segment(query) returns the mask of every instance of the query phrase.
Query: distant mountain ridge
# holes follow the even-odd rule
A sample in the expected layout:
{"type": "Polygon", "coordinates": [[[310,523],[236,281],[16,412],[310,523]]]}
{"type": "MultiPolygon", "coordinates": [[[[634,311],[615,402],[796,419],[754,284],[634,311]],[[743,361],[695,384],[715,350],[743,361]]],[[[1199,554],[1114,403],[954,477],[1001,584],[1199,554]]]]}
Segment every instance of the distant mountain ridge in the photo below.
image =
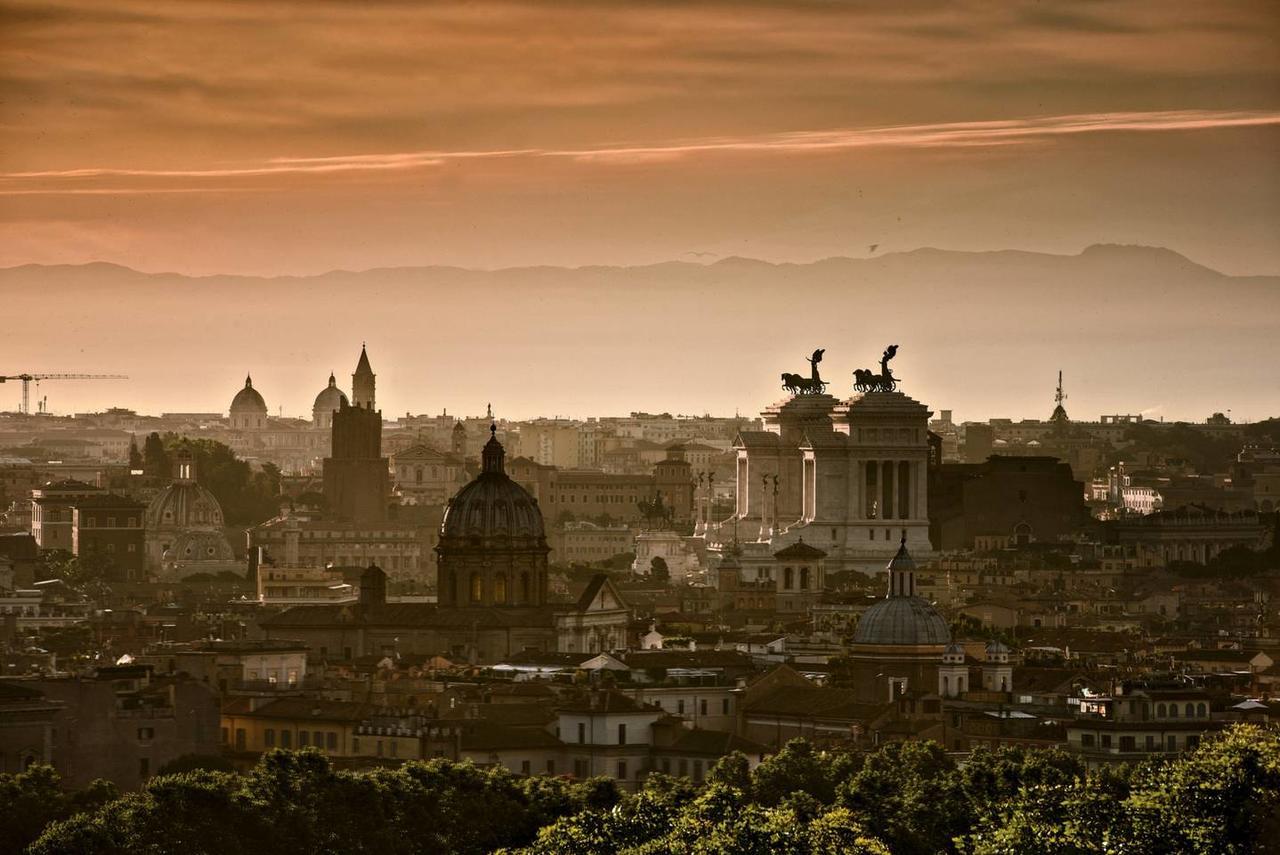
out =
{"type": "Polygon", "coordinates": [[[412,265],[370,268],[359,270],[336,269],[315,274],[186,274],[173,271],[147,272],[116,263],[100,261],[71,264],[26,264],[0,268],[0,275],[39,270],[78,270],[108,274],[128,274],[203,279],[226,277],[241,279],[274,280],[318,279],[334,275],[378,274],[435,271],[455,273],[504,273],[551,270],[576,272],[667,269],[745,268],[764,269],[786,269],[848,264],[871,264],[889,259],[904,257],[957,261],[964,258],[1041,259],[1078,259],[1161,263],[1191,268],[1229,278],[1252,278],[1256,275],[1233,277],[1197,263],[1169,248],[1145,245],[1104,243],[1087,246],[1077,255],[1009,249],[972,251],[922,247],[910,250],[893,251],[869,257],[831,256],[807,262],[776,262],[731,254],[707,263],[673,260],[637,265],[529,265],[488,269],[446,265],[412,265]]]}
{"type": "Polygon", "coordinates": [[[934,407],[952,407],[984,417],[1012,412],[1049,415],[1055,374],[1061,368],[1082,414],[1151,412],[1198,419],[1217,411],[1273,416],[1280,407],[1280,276],[1227,276],[1160,247],[1096,245],[1072,256],[1012,250],[973,252],[926,248],[862,258],[836,257],[795,264],[728,256],[709,264],[677,260],[639,266],[536,266],[483,270],[446,266],[401,267],[277,277],[146,273],[107,263],[0,268],[0,302],[11,319],[4,344],[12,372],[60,369],[130,374],[128,388],[57,387],[58,399],[129,392],[134,398],[101,398],[147,409],[218,410],[251,372],[271,407],[306,414],[332,368],[341,377],[345,363],[367,339],[387,411],[482,411],[490,398],[506,413],[552,413],[752,411],[781,397],[779,372],[808,371],[802,357],[820,346],[828,349],[822,372],[835,395],[851,394],[851,371],[875,364],[886,344],[902,345],[895,368],[906,392],[934,407]]]}

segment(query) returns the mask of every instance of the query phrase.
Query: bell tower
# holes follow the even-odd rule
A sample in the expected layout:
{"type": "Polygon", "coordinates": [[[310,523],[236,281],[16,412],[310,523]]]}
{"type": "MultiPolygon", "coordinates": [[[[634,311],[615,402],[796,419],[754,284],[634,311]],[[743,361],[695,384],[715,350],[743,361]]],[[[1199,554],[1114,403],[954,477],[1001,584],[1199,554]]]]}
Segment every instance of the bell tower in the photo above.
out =
{"type": "Polygon", "coordinates": [[[355,371],[352,376],[352,405],[370,410],[375,410],[375,398],[376,376],[372,371],[364,343],[355,371]]]}

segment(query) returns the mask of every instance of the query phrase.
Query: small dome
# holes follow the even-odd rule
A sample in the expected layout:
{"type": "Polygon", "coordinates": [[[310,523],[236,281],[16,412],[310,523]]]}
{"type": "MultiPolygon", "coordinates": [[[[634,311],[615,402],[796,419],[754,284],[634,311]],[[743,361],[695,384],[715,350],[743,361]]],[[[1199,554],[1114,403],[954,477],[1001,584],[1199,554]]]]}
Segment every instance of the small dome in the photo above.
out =
{"type": "Polygon", "coordinates": [[[517,546],[539,546],[545,544],[545,527],[542,514],[533,496],[505,473],[503,462],[504,450],[496,438],[496,427],[490,427],[494,433],[483,450],[483,471],[453,497],[446,510],[441,527],[441,540],[455,539],[470,544],[473,538],[491,542],[495,539],[506,540],[517,546]]]}
{"type": "Polygon", "coordinates": [[[229,562],[235,560],[234,552],[221,531],[195,530],[182,532],[164,554],[164,561],[183,564],[191,562],[229,562]]]}
{"type": "Polygon", "coordinates": [[[947,646],[944,652],[949,655],[957,655],[964,656],[966,653],[964,646],[958,642],[952,641],[947,646]]]}
{"type": "Polygon", "coordinates": [[[985,651],[988,655],[997,654],[1008,654],[1010,651],[1007,646],[997,640],[994,640],[987,643],[985,651]]]}
{"type": "Polygon", "coordinates": [[[331,413],[339,410],[342,404],[349,404],[349,400],[343,391],[336,386],[336,377],[331,373],[327,386],[317,394],[313,407],[313,413],[319,414],[324,413],[331,413]]]}
{"type": "Polygon", "coordinates": [[[221,527],[224,523],[223,513],[218,501],[208,490],[191,480],[180,480],[175,482],[151,500],[146,512],[146,526],[149,531],[201,528],[212,529],[221,527]]]}
{"type": "Polygon", "coordinates": [[[247,376],[244,387],[235,395],[230,406],[230,413],[235,414],[266,414],[268,409],[263,398],[258,391],[253,388],[251,377],[247,376]]]}
{"type": "Polygon", "coordinates": [[[854,642],[860,644],[883,645],[944,645],[950,641],[950,633],[946,622],[931,604],[919,597],[894,596],[880,601],[865,612],[855,628],[854,642]]]}

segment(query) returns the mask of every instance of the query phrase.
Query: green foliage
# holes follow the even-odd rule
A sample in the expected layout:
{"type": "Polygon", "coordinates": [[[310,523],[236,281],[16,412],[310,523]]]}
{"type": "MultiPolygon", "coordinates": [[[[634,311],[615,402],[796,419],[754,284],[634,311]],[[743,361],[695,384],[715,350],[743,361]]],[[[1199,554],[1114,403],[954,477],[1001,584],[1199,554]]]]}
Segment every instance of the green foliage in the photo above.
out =
{"type": "Polygon", "coordinates": [[[259,524],[277,515],[279,508],[281,472],[274,464],[265,463],[260,471],[254,471],[247,462],[238,459],[230,447],[210,439],[194,439],[168,434],[165,438],[165,458],[167,462],[180,448],[192,453],[195,465],[197,482],[215,496],[222,508],[226,524],[230,526],[259,524]]]}
{"type": "Polygon", "coordinates": [[[1177,759],[1087,772],[1076,757],[1061,750],[977,749],[961,767],[931,742],[892,743],[865,754],[816,750],[804,740],[794,740],[753,770],[743,754],[730,754],[712,769],[705,785],[656,773],[648,776],[639,792],[625,795],[605,777],[578,782],[558,778],[514,776],[506,771],[438,760],[364,772],[338,771],[316,750],[270,752],[245,776],[207,768],[202,758],[183,758],[172,766],[191,770],[153,778],[142,791],[120,796],[107,784],[73,796],[61,793],[56,774],[46,768],[0,779],[0,851],[17,851],[50,822],[29,851],[34,855],[195,852],[216,855],[330,853],[507,853],[511,855],[738,855],[798,855],[948,853],[983,855],[1032,852],[1053,855],[1240,853],[1260,851],[1280,836],[1280,732],[1241,724],[1177,759]]]}
{"type": "Polygon", "coordinates": [[[60,776],[51,766],[35,765],[18,774],[0,774],[0,852],[18,852],[39,836],[44,828],[51,823],[81,811],[94,810],[118,797],[119,793],[113,784],[100,780],[92,782],[87,790],[76,793],[67,793],[62,790],[60,776]]]}
{"type": "Polygon", "coordinates": [[[185,754],[172,760],[160,767],[157,773],[158,776],[177,774],[199,770],[217,772],[234,772],[234,766],[225,757],[218,755],[185,754]]]}

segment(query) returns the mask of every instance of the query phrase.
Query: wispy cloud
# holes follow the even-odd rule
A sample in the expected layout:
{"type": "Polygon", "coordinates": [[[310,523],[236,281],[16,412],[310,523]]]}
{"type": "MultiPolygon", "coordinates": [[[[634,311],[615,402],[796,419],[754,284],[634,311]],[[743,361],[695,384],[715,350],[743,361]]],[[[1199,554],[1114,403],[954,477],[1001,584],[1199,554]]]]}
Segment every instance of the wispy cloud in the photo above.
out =
{"type": "MultiPolygon", "coordinates": [[[[652,144],[551,149],[443,150],[306,157],[277,157],[252,165],[194,169],[85,168],[0,173],[0,194],[161,192],[135,188],[87,188],[66,184],[82,184],[85,180],[122,178],[206,180],[287,176],[322,176],[361,172],[417,170],[463,160],[556,158],[588,163],[641,163],[734,153],[796,155],[868,148],[910,149],[941,148],[981,148],[1023,144],[1048,138],[1103,133],[1163,133],[1280,125],[1280,112],[1183,110],[1179,111],[1097,113],[987,121],[920,124],[873,128],[850,128],[680,140],[652,144]]],[[[164,188],[164,192],[198,192],[208,187],[164,188]]]]}

